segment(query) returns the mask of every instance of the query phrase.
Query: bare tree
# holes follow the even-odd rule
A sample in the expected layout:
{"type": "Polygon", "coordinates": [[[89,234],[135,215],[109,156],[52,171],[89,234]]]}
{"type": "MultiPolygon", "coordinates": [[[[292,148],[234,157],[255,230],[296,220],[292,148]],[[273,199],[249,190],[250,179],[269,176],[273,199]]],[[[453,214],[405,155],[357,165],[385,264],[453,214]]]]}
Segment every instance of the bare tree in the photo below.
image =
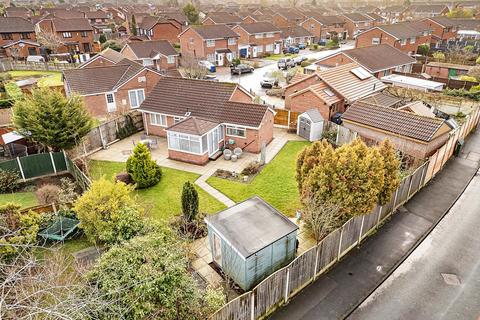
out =
{"type": "Polygon", "coordinates": [[[12,56],[15,61],[17,61],[20,55],[20,49],[17,47],[13,46],[9,48],[10,55],[12,56]]]}
{"type": "Polygon", "coordinates": [[[53,32],[43,30],[39,30],[41,31],[37,34],[37,40],[41,45],[54,53],[58,50],[59,47],[63,45],[62,39],[56,34],[53,32]]]}
{"type": "Polygon", "coordinates": [[[199,60],[191,57],[186,57],[181,60],[181,64],[184,77],[194,79],[204,79],[207,74],[208,74],[208,70],[204,67],[199,65],[199,60]]]}
{"type": "Polygon", "coordinates": [[[318,243],[330,233],[342,225],[342,220],[340,210],[340,205],[324,202],[317,197],[312,196],[306,199],[304,203],[303,217],[307,227],[310,229],[315,239],[318,243]]]}

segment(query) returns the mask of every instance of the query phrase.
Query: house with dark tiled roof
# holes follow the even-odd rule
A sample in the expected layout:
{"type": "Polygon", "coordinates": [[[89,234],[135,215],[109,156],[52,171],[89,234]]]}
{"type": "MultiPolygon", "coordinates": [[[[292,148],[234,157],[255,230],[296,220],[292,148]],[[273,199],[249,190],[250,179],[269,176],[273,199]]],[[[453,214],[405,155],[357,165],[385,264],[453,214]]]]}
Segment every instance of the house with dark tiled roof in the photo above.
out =
{"type": "Polygon", "coordinates": [[[390,6],[386,7],[381,10],[380,15],[385,18],[387,23],[395,23],[405,21],[406,17],[407,8],[403,6],[399,5],[394,5],[396,6],[390,6]]]}
{"type": "Polygon", "coordinates": [[[378,142],[388,139],[394,144],[397,149],[404,153],[419,159],[424,159],[435,153],[448,139],[451,129],[444,119],[424,116],[411,112],[388,107],[362,101],[358,101],[349,107],[342,115],[343,126],[344,126],[358,133],[361,138],[367,141],[378,142]]]}
{"type": "Polygon", "coordinates": [[[179,35],[180,45],[182,57],[192,59],[207,60],[219,66],[228,66],[238,55],[238,40],[240,36],[225,24],[216,24],[212,25],[197,25],[189,27],[179,35]]]}
{"type": "Polygon", "coordinates": [[[101,34],[107,32],[111,32],[113,31],[109,28],[108,24],[114,20],[111,20],[111,14],[101,10],[97,10],[95,11],[88,11],[84,12],[85,16],[88,20],[93,28],[94,28],[94,32],[97,34],[101,34]]]}
{"type": "Polygon", "coordinates": [[[81,68],[86,68],[106,66],[111,66],[115,65],[126,58],[123,55],[116,51],[112,49],[108,48],[106,48],[87,61],[83,63],[78,67],[81,68]]]}
{"type": "Polygon", "coordinates": [[[410,73],[416,60],[405,53],[387,44],[381,44],[381,45],[357,48],[341,51],[320,59],[314,63],[317,69],[322,70],[320,69],[330,68],[350,63],[356,63],[363,67],[370,73],[379,79],[384,76],[390,74],[394,71],[410,73]]]}
{"type": "Polygon", "coordinates": [[[413,4],[408,8],[407,13],[408,17],[412,19],[416,19],[446,15],[450,11],[449,7],[445,4],[426,3],[424,4],[413,4]]]}
{"type": "Polygon", "coordinates": [[[314,42],[314,35],[307,30],[301,26],[295,26],[291,27],[280,28],[281,32],[281,39],[285,48],[291,45],[306,44],[310,44],[314,42]]]}
{"type": "Polygon", "coordinates": [[[262,57],[266,54],[280,54],[282,51],[282,37],[281,39],[282,32],[279,28],[268,22],[256,22],[252,23],[241,23],[231,29],[239,35],[239,53],[240,57],[254,58],[258,57],[262,57]]]}
{"type": "Polygon", "coordinates": [[[90,53],[94,52],[94,42],[93,29],[87,18],[73,18],[69,19],[51,18],[43,18],[35,24],[35,30],[37,34],[48,33],[55,34],[63,44],[56,51],[55,53],[68,53],[73,54],[86,53],[90,53]]]}
{"type": "Polygon", "coordinates": [[[138,33],[140,36],[144,35],[150,40],[168,40],[172,44],[178,43],[178,37],[182,30],[182,24],[178,22],[172,20],[168,20],[162,17],[150,16],[144,16],[138,26],[138,33]]]}
{"type": "Polygon", "coordinates": [[[309,31],[315,38],[315,42],[326,41],[335,37],[342,39],[346,38],[345,21],[341,16],[327,16],[323,15],[318,12],[312,12],[307,15],[308,18],[300,24],[303,28],[309,31]]]}
{"type": "Polygon", "coordinates": [[[298,10],[294,9],[279,9],[281,10],[276,10],[275,12],[272,16],[272,23],[278,27],[283,28],[292,27],[292,28],[297,26],[305,20],[305,15],[298,10]]]}
{"type": "Polygon", "coordinates": [[[6,8],[5,9],[5,14],[4,12],[5,17],[17,17],[27,19],[33,15],[33,12],[29,9],[25,7],[8,7],[6,8]]]}
{"type": "Polygon", "coordinates": [[[267,106],[252,103],[253,97],[244,89],[237,84],[180,78],[166,77],[160,80],[139,108],[142,113],[147,134],[167,137],[169,158],[186,162],[202,165],[219,156],[224,149],[240,148],[247,152],[259,153],[263,144],[268,144],[273,138],[273,125],[274,111],[267,106]]]}
{"type": "Polygon", "coordinates": [[[432,45],[436,45],[437,46],[448,43],[449,41],[453,41],[457,38],[458,24],[454,20],[444,16],[434,16],[436,17],[427,18],[423,20],[430,28],[432,31],[432,37],[431,41],[432,45]]]}
{"type": "Polygon", "coordinates": [[[178,66],[178,57],[179,55],[173,46],[166,40],[148,40],[146,41],[130,42],[123,47],[120,53],[128,59],[139,62],[144,66],[153,68],[164,73],[165,73],[169,70],[175,70],[178,66]]]}
{"type": "Polygon", "coordinates": [[[230,27],[232,27],[241,23],[242,23],[242,18],[238,15],[226,12],[212,12],[207,15],[207,16],[202,22],[203,25],[221,24],[226,25],[230,27]]]}
{"type": "Polygon", "coordinates": [[[40,54],[40,46],[37,42],[36,36],[33,24],[28,20],[18,17],[0,17],[0,46],[1,50],[0,54],[7,57],[20,58],[20,59],[25,58],[30,55],[36,55],[40,54]]]}
{"type": "Polygon", "coordinates": [[[357,12],[353,13],[347,13],[342,15],[345,22],[345,27],[347,34],[348,39],[356,39],[357,35],[364,31],[369,29],[374,26],[375,20],[371,17],[365,14],[360,13],[357,12]]]}
{"type": "Polygon", "coordinates": [[[356,39],[356,47],[359,48],[370,46],[372,45],[387,44],[396,48],[408,54],[415,54],[419,46],[423,44],[430,44],[432,36],[432,29],[428,24],[423,21],[413,21],[409,22],[405,22],[388,25],[380,25],[363,32],[358,35],[356,39]]]}
{"type": "Polygon", "coordinates": [[[145,67],[138,63],[127,59],[123,59],[115,64],[111,65],[85,67],[63,71],[64,84],[66,95],[79,94],[83,99],[87,109],[94,117],[103,118],[110,114],[122,113],[134,109],[138,108],[162,76],[159,72],[145,67]]]}

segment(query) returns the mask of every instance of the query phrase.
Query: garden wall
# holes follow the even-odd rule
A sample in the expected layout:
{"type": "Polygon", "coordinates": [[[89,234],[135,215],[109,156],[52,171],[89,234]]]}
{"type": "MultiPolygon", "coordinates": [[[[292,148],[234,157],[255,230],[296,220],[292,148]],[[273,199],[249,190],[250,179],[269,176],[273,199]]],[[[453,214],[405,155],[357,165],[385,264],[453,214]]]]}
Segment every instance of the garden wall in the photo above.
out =
{"type": "Polygon", "coordinates": [[[430,159],[408,176],[403,179],[394,193],[390,202],[383,206],[377,205],[370,214],[355,217],[346,222],[342,227],[332,232],[317,245],[300,255],[287,266],[272,274],[250,291],[231,301],[211,316],[212,320],[234,319],[239,320],[252,320],[264,317],[283,304],[287,303],[291,298],[319,276],[325,272],[377,228],[388,218],[397,212],[396,210],[406,202],[438,173],[443,167],[446,162],[453,154],[457,141],[466,137],[479,122],[480,114],[478,108],[470,115],[465,123],[451,134],[449,140],[430,159]]]}

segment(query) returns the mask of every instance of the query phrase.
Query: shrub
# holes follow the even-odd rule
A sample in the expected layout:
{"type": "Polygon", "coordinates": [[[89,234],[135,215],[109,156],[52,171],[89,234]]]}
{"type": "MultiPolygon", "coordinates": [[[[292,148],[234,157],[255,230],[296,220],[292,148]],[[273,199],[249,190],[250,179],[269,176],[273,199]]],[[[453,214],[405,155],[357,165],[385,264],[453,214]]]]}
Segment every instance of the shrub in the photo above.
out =
{"type": "Polygon", "coordinates": [[[126,170],[131,176],[137,187],[138,188],[147,188],[156,185],[160,181],[162,173],[159,165],[155,161],[151,159],[151,154],[147,147],[144,144],[140,143],[135,146],[132,155],[128,159],[126,165],[126,170]]]}
{"type": "Polygon", "coordinates": [[[19,187],[19,179],[20,179],[18,171],[14,170],[6,170],[0,169],[0,193],[3,193],[12,192],[18,189],[19,187]]]}
{"type": "Polygon", "coordinates": [[[260,171],[261,167],[261,163],[257,161],[252,161],[242,170],[241,174],[244,175],[249,176],[257,174],[260,171]]]}
{"type": "Polygon", "coordinates": [[[313,50],[318,50],[319,46],[318,44],[313,44],[312,48],[313,46],[313,50]]]}
{"type": "Polygon", "coordinates": [[[181,196],[182,210],[183,215],[187,221],[192,221],[196,220],[199,210],[199,202],[198,193],[191,182],[188,181],[184,183],[181,196]]]}
{"type": "Polygon", "coordinates": [[[132,197],[133,188],[122,183],[116,183],[103,178],[92,183],[90,189],[83,194],[75,203],[73,209],[80,221],[80,226],[84,231],[88,239],[93,243],[115,244],[128,239],[144,231],[143,216],[143,211],[137,204],[136,199],[132,197]]]}
{"type": "Polygon", "coordinates": [[[120,126],[119,127],[117,133],[117,139],[121,139],[120,140],[132,135],[138,131],[133,122],[133,120],[131,116],[130,115],[126,115],[125,119],[125,123],[120,126]]]}
{"type": "Polygon", "coordinates": [[[238,58],[234,58],[232,61],[232,64],[235,66],[239,65],[241,62],[240,58],[236,57],[238,58]]]}
{"type": "Polygon", "coordinates": [[[423,44],[418,46],[417,53],[423,55],[423,56],[427,56],[430,50],[430,46],[427,44],[423,44]]]}
{"type": "Polygon", "coordinates": [[[380,154],[383,158],[384,170],[384,182],[383,187],[380,191],[378,197],[378,204],[384,205],[389,202],[394,192],[398,187],[400,183],[400,178],[399,174],[400,162],[396,155],[396,151],[394,145],[389,141],[391,140],[386,139],[381,142],[378,148],[380,154]]]}
{"type": "Polygon", "coordinates": [[[472,93],[480,92],[480,85],[476,85],[478,86],[472,86],[469,91],[472,93]]]}
{"type": "Polygon", "coordinates": [[[221,288],[217,288],[217,289],[209,287],[208,286],[205,292],[205,307],[204,311],[206,316],[210,316],[211,315],[225,305],[226,301],[226,299],[225,294],[221,288]]]}
{"type": "Polygon", "coordinates": [[[115,177],[115,181],[118,182],[122,182],[128,185],[134,184],[134,182],[132,178],[129,173],[125,172],[124,172],[117,174],[115,177]]]}
{"type": "Polygon", "coordinates": [[[460,80],[464,81],[475,82],[478,80],[474,77],[465,75],[462,75],[460,78],[460,80]]]}
{"type": "Polygon", "coordinates": [[[478,58],[477,56],[476,63],[476,64],[480,64],[480,55],[478,58]]]}
{"type": "Polygon", "coordinates": [[[78,197],[79,195],[76,191],[76,186],[75,182],[68,178],[63,178],[59,181],[61,182],[60,191],[58,195],[58,199],[61,211],[62,210],[66,210],[70,207],[67,205],[73,204],[78,197]]]}
{"type": "Polygon", "coordinates": [[[472,45],[468,45],[464,47],[463,50],[466,53],[473,53],[474,49],[474,46],[472,45]]]}
{"type": "Polygon", "coordinates": [[[107,40],[106,36],[103,34],[101,34],[99,38],[99,42],[102,44],[106,42],[107,40]]]}
{"type": "Polygon", "coordinates": [[[301,67],[306,67],[312,64],[310,61],[302,61],[301,63],[301,67]]]}
{"type": "Polygon", "coordinates": [[[39,204],[58,204],[59,202],[59,194],[61,189],[57,186],[52,184],[46,184],[42,186],[35,192],[36,199],[37,198],[39,204]]]}
{"type": "Polygon", "coordinates": [[[19,86],[14,82],[10,82],[10,83],[5,84],[5,90],[8,97],[9,98],[15,101],[20,99],[23,97],[23,93],[19,86]]]}
{"type": "Polygon", "coordinates": [[[433,58],[435,58],[437,60],[441,61],[445,60],[445,54],[439,51],[433,53],[433,58]]]}

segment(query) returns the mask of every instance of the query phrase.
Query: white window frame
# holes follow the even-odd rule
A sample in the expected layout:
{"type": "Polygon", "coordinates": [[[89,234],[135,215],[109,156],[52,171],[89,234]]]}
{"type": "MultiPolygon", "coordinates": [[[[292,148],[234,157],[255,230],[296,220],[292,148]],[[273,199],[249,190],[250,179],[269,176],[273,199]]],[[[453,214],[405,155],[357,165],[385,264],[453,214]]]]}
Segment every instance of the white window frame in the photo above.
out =
{"type": "Polygon", "coordinates": [[[171,55],[167,56],[167,63],[170,64],[174,64],[175,62],[175,56],[171,55]]]}
{"type": "Polygon", "coordinates": [[[155,113],[151,113],[149,114],[150,120],[150,124],[153,126],[167,127],[167,119],[166,115],[162,114],[155,113]]]}
{"type": "Polygon", "coordinates": [[[174,132],[168,132],[167,135],[167,139],[168,149],[184,153],[186,153],[198,155],[202,155],[208,152],[208,149],[206,152],[202,152],[203,148],[202,146],[203,142],[202,136],[191,135],[182,133],[174,132]],[[180,148],[180,139],[187,140],[189,145],[189,150],[185,150],[180,148]],[[199,146],[199,152],[197,152],[191,151],[191,141],[198,142],[199,146]],[[171,139],[177,139],[178,147],[178,148],[173,147],[171,143],[171,139]]]}
{"type": "Polygon", "coordinates": [[[400,40],[400,42],[401,46],[405,46],[407,42],[407,40],[405,39],[404,39],[400,40]]]}
{"type": "Polygon", "coordinates": [[[267,34],[266,32],[266,37],[269,38],[273,38],[274,37],[274,33],[272,32],[268,32],[267,34]]]}
{"type": "Polygon", "coordinates": [[[134,89],[128,91],[129,102],[132,109],[134,109],[138,108],[145,99],[145,90],[143,89],[134,89]],[[131,93],[135,94],[135,98],[137,103],[138,104],[134,106],[132,103],[131,93]],[[142,92],[143,99],[140,99],[139,92],[142,92]],[[143,101],[140,101],[141,100],[143,101]]]}
{"type": "Polygon", "coordinates": [[[178,123],[179,122],[180,122],[185,119],[184,117],[176,116],[174,118],[174,124],[178,123]]]}
{"type": "Polygon", "coordinates": [[[257,52],[259,53],[263,53],[263,45],[257,45],[257,52]]]}
{"type": "Polygon", "coordinates": [[[265,46],[265,52],[273,52],[274,50],[274,46],[273,44],[269,44],[265,46]]]}
{"type": "Polygon", "coordinates": [[[376,45],[380,44],[380,38],[376,37],[374,38],[372,38],[372,45],[376,45]]]}
{"type": "Polygon", "coordinates": [[[228,38],[228,45],[235,45],[236,43],[236,39],[234,38],[228,38]]]}
{"type": "Polygon", "coordinates": [[[415,44],[416,40],[416,37],[411,37],[410,40],[410,44],[415,44]]]}
{"type": "Polygon", "coordinates": [[[226,135],[229,136],[242,138],[246,138],[247,134],[247,129],[246,127],[236,126],[226,126],[226,135]],[[231,133],[232,130],[236,130],[238,134],[238,131],[243,131],[244,133],[243,137],[242,135],[240,135],[231,133]]]}
{"type": "Polygon", "coordinates": [[[216,63],[216,59],[215,54],[207,54],[207,60],[212,63],[214,64],[216,63]]]}
{"type": "Polygon", "coordinates": [[[72,33],[70,32],[64,32],[62,33],[63,37],[64,38],[72,38],[72,33]]]}
{"type": "Polygon", "coordinates": [[[207,40],[206,41],[206,47],[215,47],[215,40],[209,39],[207,40]]]}
{"type": "Polygon", "coordinates": [[[257,33],[256,35],[255,33],[255,38],[258,39],[260,39],[264,37],[263,33],[257,33]]]}

